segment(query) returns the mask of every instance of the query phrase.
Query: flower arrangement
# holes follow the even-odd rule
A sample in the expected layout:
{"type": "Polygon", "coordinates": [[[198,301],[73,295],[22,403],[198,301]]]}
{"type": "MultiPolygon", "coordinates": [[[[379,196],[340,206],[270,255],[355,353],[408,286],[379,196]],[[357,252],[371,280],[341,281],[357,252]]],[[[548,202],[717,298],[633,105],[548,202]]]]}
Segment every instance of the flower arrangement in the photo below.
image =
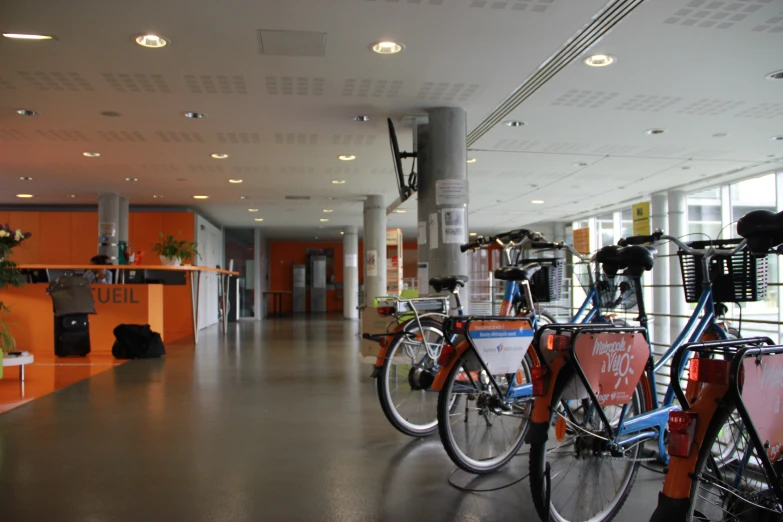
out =
{"type": "MultiPolygon", "coordinates": [[[[197,250],[197,243],[191,241],[179,240],[171,235],[164,236],[164,233],[159,233],[160,241],[153,245],[153,251],[158,254],[163,264],[171,266],[179,266],[182,261],[189,261],[200,255],[197,250]]],[[[181,235],[180,231],[177,235],[181,235]]]]}
{"type": "MultiPolygon", "coordinates": [[[[28,232],[23,232],[19,229],[13,230],[6,224],[0,227],[0,290],[9,287],[21,287],[24,283],[20,272],[16,264],[8,259],[13,249],[32,235],[28,232]]],[[[8,307],[0,300],[0,350],[6,352],[14,350],[16,346],[16,342],[10,331],[6,318],[10,311],[8,307]]]]}
{"type": "Polygon", "coordinates": [[[20,229],[11,229],[8,224],[0,226],[0,256],[3,256],[10,252],[11,249],[19,245],[23,241],[32,235],[28,232],[24,232],[20,229]]]}

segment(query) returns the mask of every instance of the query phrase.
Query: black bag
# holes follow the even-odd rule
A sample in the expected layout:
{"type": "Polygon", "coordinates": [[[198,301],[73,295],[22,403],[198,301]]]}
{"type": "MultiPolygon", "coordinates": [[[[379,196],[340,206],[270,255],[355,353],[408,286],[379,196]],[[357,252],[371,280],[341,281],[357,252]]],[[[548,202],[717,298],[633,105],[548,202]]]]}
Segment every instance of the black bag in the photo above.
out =
{"type": "Polygon", "coordinates": [[[74,315],[54,316],[55,350],[55,355],[59,357],[72,356],[84,356],[90,353],[91,350],[89,328],[89,320],[87,314],[72,314],[74,315]]]}
{"type": "Polygon", "coordinates": [[[116,340],[112,349],[112,353],[115,358],[122,359],[147,358],[158,358],[166,354],[165,347],[159,333],[153,332],[149,325],[143,325],[123,324],[118,326],[114,329],[114,333],[116,340]]]}
{"type": "Polygon", "coordinates": [[[55,317],[76,314],[96,314],[94,300],[89,282],[84,277],[80,276],[66,275],[58,278],[50,282],[48,292],[52,298],[55,317]]]}

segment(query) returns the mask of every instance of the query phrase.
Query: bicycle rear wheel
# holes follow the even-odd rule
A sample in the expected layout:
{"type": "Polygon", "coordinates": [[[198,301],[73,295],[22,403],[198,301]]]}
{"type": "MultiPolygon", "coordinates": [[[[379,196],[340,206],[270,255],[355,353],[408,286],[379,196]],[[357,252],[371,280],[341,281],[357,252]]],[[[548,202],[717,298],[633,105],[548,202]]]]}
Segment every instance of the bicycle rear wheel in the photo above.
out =
{"type": "Polygon", "coordinates": [[[735,448],[730,457],[719,460],[715,455],[726,455],[723,449],[726,445],[726,425],[731,423],[733,418],[737,417],[734,405],[727,405],[718,409],[707,430],[695,468],[691,485],[690,506],[687,520],[702,521],[783,521],[783,499],[778,499],[770,485],[770,481],[764,470],[743,424],[736,425],[742,428],[731,430],[731,446],[735,448]]]}
{"type": "Polygon", "coordinates": [[[410,436],[428,436],[437,429],[437,394],[430,389],[431,384],[437,370],[435,361],[428,356],[425,343],[439,347],[444,343],[443,324],[433,319],[426,318],[421,320],[421,330],[415,321],[409,324],[392,339],[380,374],[377,379],[378,395],[383,412],[391,424],[399,431],[410,436]]]}
{"type": "MultiPolygon", "coordinates": [[[[622,452],[611,448],[605,438],[604,425],[590,400],[581,398],[586,395],[581,381],[573,369],[567,367],[562,370],[552,397],[552,415],[546,441],[530,444],[530,485],[535,507],[542,520],[571,521],[607,521],[616,516],[629,494],[638,471],[639,463],[640,443],[622,452]],[[545,504],[547,488],[545,472],[548,463],[550,467],[550,507],[545,504]],[[557,423],[561,423],[560,439],[557,435],[557,423]]],[[[641,388],[637,387],[629,404],[626,420],[641,413],[641,388]]],[[[617,425],[622,407],[607,407],[603,410],[613,427],[617,425]]]]}
{"type": "Polygon", "coordinates": [[[486,371],[482,368],[474,348],[469,348],[455,364],[438,396],[438,428],[443,445],[453,462],[465,471],[476,474],[488,474],[501,468],[513,458],[523,443],[529,422],[529,414],[533,399],[531,395],[505,401],[505,394],[510,384],[527,384],[531,382],[529,356],[522,361],[516,374],[493,375],[501,393],[492,384],[486,371]],[[456,403],[459,398],[463,399],[463,403],[456,403]]]}

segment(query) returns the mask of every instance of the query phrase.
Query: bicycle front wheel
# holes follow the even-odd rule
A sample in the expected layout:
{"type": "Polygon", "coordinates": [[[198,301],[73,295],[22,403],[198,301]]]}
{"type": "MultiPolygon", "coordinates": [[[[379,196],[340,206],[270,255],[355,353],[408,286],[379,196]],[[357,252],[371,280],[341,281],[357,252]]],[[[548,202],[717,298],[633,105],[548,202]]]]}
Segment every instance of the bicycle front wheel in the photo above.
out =
{"type": "Polygon", "coordinates": [[[783,505],[774,492],[756,451],[743,424],[734,423],[735,429],[730,430],[731,441],[727,440],[727,425],[731,425],[737,417],[734,405],[727,405],[717,410],[707,430],[696,464],[691,485],[690,502],[687,520],[700,521],[746,521],[783,520],[783,505]],[[728,444],[735,450],[728,457],[724,449],[728,444]]]}
{"type": "MultiPolygon", "coordinates": [[[[546,442],[530,444],[530,484],[535,507],[542,520],[575,521],[607,521],[616,516],[629,494],[638,471],[640,443],[623,450],[613,447],[606,438],[605,427],[592,402],[588,399],[583,384],[572,368],[565,367],[562,371],[552,398],[552,413],[546,442]],[[547,488],[545,472],[548,463],[550,467],[550,506],[545,503],[547,488]]],[[[641,414],[641,390],[638,386],[626,410],[625,419],[641,414]]],[[[611,406],[604,408],[607,419],[614,428],[618,423],[623,407],[611,406]]]]}
{"type": "Polygon", "coordinates": [[[437,370],[436,363],[428,354],[425,343],[434,349],[440,349],[444,341],[443,327],[440,322],[432,319],[421,319],[421,327],[414,321],[396,335],[391,342],[380,374],[377,380],[378,395],[383,412],[391,424],[399,431],[410,436],[428,436],[437,429],[437,394],[430,389],[431,384],[437,370]]]}
{"type": "Polygon", "coordinates": [[[454,365],[438,397],[438,427],[443,445],[453,462],[463,470],[476,474],[487,474],[498,470],[510,461],[522,445],[528,427],[532,395],[512,399],[505,399],[510,385],[522,385],[531,383],[529,356],[522,361],[516,374],[492,375],[500,390],[492,384],[489,375],[481,365],[474,349],[470,347],[454,365]]]}

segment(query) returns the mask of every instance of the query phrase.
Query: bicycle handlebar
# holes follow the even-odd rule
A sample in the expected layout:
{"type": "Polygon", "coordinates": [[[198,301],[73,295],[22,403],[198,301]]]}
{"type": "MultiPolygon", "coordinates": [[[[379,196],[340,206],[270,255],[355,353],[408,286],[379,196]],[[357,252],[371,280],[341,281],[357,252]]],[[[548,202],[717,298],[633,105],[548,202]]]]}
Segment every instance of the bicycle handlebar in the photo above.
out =
{"type": "Polygon", "coordinates": [[[653,234],[649,235],[630,236],[626,238],[621,238],[618,242],[618,246],[641,245],[649,243],[654,243],[659,240],[663,237],[663,231],[657,229],[653,234]]]}
{"type": "Polygon", "coordinates": [[[478,236],[475,240],[460,246],[460,251],[463,252],[475,250],[482,248],[491,243],[496,242],[505,247],[521,246],[524,242],[531,241],[541,241],[545,238],[538,232],[531,231],[527,229],[516,229],[493,236],[486,237],[482,236],[478,236]]]}
{"type": "Polygon", "coordinates": [[[579,252],[570,244],[563,242],[550,242],[534,241],[531,245],[532,249],[566,250],[582,261],[587,262],[591,260],[591,256],[588,254],[584,254],[579,252]]]}
{"type": "Polygon", "coordinates": [[[714,248],[698,249],[693,248],[676,237],[664,234],[662,230],[657,230],[650,235],[633,236],[626,238],[620,239],[617,244],[621,246],[651,244],[661,241],[669,241],[677,245],[679,249],[688,254],[707,255],[730,256],[744,249],[747,243],[747,239],[743,239],[734,249],[721,249],[719,250],[714,248]]]}

